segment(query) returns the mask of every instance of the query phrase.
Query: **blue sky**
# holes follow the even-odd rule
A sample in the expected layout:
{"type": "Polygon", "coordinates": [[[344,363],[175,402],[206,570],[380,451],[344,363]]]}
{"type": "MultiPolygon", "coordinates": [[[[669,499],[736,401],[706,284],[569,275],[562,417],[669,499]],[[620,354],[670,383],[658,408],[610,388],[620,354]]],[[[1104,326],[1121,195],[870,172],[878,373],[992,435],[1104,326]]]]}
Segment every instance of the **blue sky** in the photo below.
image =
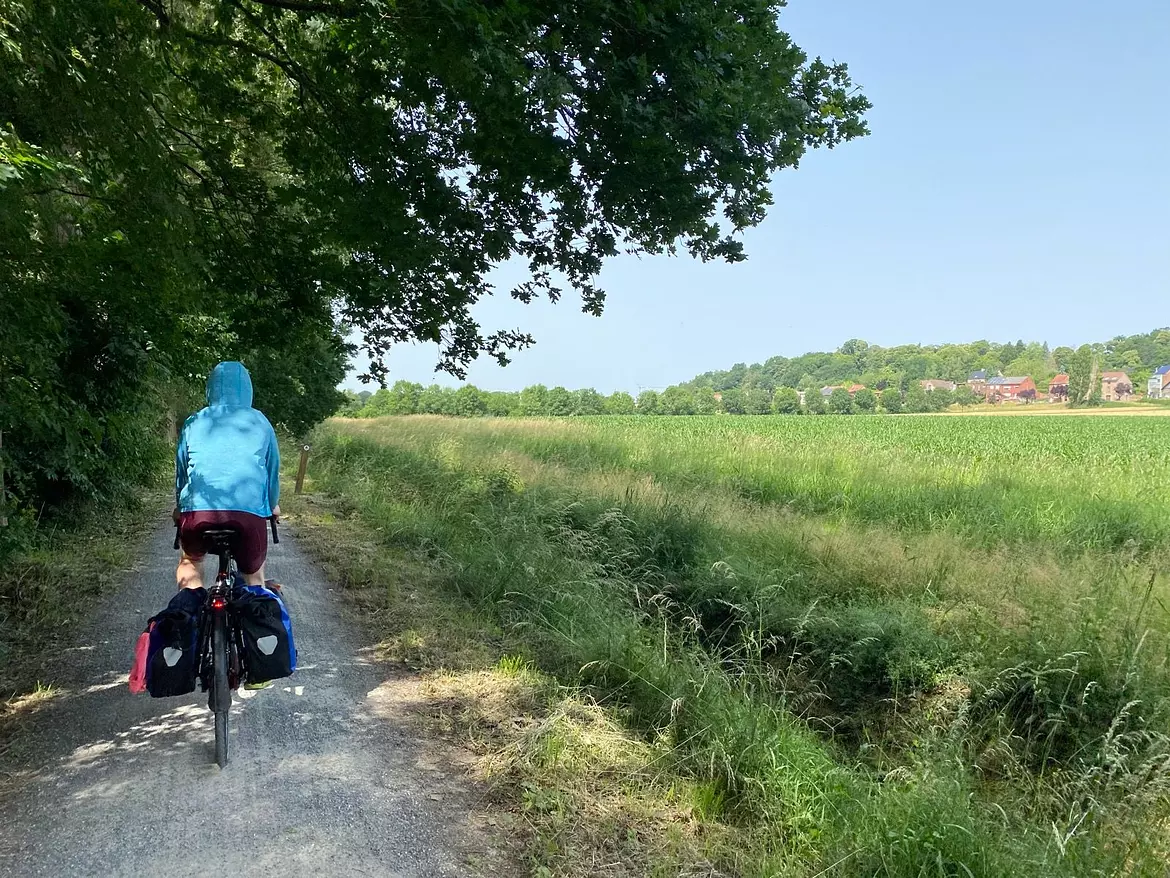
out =
{"type": "MultiPolygon", "coordinates": [[[[486,329],[521,327],[537,336],[537,344],[504,369],[484,360],[473,366],[468,380],[487,389],[517,389],[533,383],[636,391],[684,381],[703,371],[835,347],[852,336],[884,345],[974,340],[1047,340],[1052,346],[1100,340],[1170,324],[1170,4],[1165,0],[1014,0],[963,4],[928,0],[791,0],[781,24],[808,53],[846,62],[872,103],[869,138],[817,153],[774,179],[775,204],[767,220],[745,236],[749,260],[736,266],[697,263],[686,257],[614,258],[601,275],[609,300],[602,318],[584,316],[576,303],[520,305],[502,294],[478,305],[475,313],[486,329]]],[[[388,357],[392,379],[457,384],[434,371],[434,346],[399,347],[388,357]]],[[[515,273],[500,271],[502,290],[515,273]]]]}

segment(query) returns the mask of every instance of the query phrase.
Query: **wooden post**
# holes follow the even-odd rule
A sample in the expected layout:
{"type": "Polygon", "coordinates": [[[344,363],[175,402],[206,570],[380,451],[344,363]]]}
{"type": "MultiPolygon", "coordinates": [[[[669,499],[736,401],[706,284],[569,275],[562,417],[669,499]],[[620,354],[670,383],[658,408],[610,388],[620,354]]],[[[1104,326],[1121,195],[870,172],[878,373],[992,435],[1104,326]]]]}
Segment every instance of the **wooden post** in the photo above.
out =
{"type": "Polygon", "coordinates": [[[302,492],[304,479],[306,474],[307,467],[308,455],[310,448],[310,444],[302,444],[298,469],[296,477],[294,493],[299,496],[302,492]]]}
{"type": "Polygon", "coordinates": [[[4,483],[3,456],[2,457],[3,441],[3,434],[0,430],[0,526],[8,526],[8,521],[5,513],[6,507],[6,495],[4,483]]]}

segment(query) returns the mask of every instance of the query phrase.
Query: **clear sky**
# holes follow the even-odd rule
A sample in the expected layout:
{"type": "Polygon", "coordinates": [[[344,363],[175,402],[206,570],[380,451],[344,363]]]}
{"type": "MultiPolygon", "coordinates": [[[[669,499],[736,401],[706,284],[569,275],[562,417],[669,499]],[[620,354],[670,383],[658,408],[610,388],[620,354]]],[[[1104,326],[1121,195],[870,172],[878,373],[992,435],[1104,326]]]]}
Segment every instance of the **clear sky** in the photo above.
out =
{"type": "MultiPolygon", "coordinates": [[[[1170,0],[985,0],[979,4],[932,0],[793,0],[781,16],[782,25],[809,54],[844,61],[872,103],[869,138],[808,154],[799,169],[782,171],[774,181],[775,204],[767,220],[745,237],[749,260],[738,265],[702,264],[685,257],[614,258],[601,273],[609,304],[601,319],[583,315],[573,300],[522,306],[502,294],[476,307],[485,330],[521,327],[538,339],[506,369],[480,360],[468,380],[487,389],[517,389],[533,383],[600,390],[660,388],[711,369],[834,348],[856,336],[878,344],[1042,340],[1054,346],[1102,340],[1170,324],[1170,0]]],[[[457,384],[434,372],[434,347],[399,347],[390,356],[391,379],[457,384]]]]}

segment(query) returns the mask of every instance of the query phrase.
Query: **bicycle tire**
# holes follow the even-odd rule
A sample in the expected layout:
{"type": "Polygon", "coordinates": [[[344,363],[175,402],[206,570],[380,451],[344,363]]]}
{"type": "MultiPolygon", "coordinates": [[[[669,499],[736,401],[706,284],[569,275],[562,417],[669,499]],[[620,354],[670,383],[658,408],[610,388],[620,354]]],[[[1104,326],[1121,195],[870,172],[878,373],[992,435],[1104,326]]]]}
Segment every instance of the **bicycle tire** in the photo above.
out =
{"type": "Polygon", "coordinates": [[[213,624],[212,637],[213,687],[212,698],[215,721],[215,756],[217,764],[222,768],[226,767],[228,760],[228,739],[229,725],[228,718],[231,699],[229,684],[229,667],[227,614],[221,611],[216,613],[213,624]]]}

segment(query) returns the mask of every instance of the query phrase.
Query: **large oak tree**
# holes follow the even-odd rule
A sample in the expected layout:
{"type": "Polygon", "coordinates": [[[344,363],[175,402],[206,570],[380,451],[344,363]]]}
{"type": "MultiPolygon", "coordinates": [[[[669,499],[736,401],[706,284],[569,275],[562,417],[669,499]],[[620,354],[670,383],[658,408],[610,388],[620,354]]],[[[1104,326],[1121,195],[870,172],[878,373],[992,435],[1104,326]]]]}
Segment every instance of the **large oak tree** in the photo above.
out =
{"type": "Polygon", "coordinates": [[[186,388],[218,358],[241,357],[257,371],[257,403],[297,430],[331,412],[347,353],[342,336],[352,326],[372,356],[372,376],[383,379],[382,354],[394,343],[425,339],[440,344],[440,367],[458,375],[481,353],[501,359],[532,340],[521,328],[478,326],[469,309],[491,290],[490,268],[510,259],[527,264],[528,279],[507,293],[523,301],[573,294],[588,313],[601,313],[605,295],[595,282],[604,259],[619,252],[685,251],[700,259],[743,259],[738,233],[760,221],[771,202],[768,182],[779,169],[795,166],[806,150],[863,135],[866,101],[852,86],[844,66],[809,59],[778,26],[782,3],[765,0],[499,0],[9,0],[0,13],[0,416],[22,496],[31,499],[78,486],[95,491],[143,453],[160,388],[186,388]]]}

